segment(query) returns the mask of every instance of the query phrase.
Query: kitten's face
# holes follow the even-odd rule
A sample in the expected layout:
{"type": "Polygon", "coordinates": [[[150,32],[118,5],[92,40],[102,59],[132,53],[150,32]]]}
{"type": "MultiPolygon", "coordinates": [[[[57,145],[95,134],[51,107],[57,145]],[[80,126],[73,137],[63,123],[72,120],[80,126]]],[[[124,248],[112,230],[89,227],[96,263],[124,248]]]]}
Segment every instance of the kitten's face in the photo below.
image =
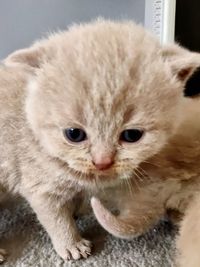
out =
{"type": "Polygon", "coordinates": [[[28,119],[38,139],[49,154],[67,165],[74,175],[75,179],[82,181],[92,182],[96,179],[103,181],[128,178],[140,172],[135,169],[143,162],[159,151],[165,144],[176,128],[179,105],[181,100],[183,83],[173,74],[169,63],[164,59],[160,45],[140,28],[130,24],[119,25],[112,23],[96,23],[96,24],[73,29],[69,32],[56,36],[49,41],[57,40],[54,55],[51,60],[45,62],[38,68],[37,73],[29,87],[26,109],[28,119]]]}

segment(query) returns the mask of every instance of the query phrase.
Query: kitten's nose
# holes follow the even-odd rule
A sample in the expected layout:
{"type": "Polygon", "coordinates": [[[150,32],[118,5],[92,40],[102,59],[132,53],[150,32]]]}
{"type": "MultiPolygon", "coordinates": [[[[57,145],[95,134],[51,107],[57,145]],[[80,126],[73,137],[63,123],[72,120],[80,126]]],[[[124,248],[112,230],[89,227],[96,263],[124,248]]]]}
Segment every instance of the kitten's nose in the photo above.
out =
{"type": "Polygon", "coordinates": [[[104,170],[108,169],[112,166],[114,162],[113,158],[108,156],[108,157],[101,158],[97,160],[97,159],[92,161],[93,164],[95,165],[96,169],[100,170],[104,170]]]}

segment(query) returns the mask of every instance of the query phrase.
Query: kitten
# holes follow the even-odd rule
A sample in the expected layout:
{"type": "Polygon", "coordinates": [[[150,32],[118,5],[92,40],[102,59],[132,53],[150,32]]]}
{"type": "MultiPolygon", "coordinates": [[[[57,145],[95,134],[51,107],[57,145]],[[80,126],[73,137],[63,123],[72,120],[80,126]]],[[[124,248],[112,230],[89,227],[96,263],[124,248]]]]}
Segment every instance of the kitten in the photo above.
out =
{"type": "MultiPolygon", "coordinates": [[[[199,231],[200,217],[199,210],[200,206],[199,202],[200,198],[200,167],[198,163],[200,160],[200,125],[199,121],[200,115],[200,99],[185,99],[182,111],[184,117],[177,130],[175,135],[171,137],[164,147],[154,156],[149,158],[147,162],[143,162],[138,168],[137,175],[143,180],[138,191],[131,194],[121,192],[121,198],[118,193],[118,202],[122,199],[119,208],[122,212],[118,217],[113,215],[109,210],[105,208],[97,198],[92,198],[92,207],[98,221],[107,231],[116,236],[122,238],[132,238],[145,232],[157,222],[166,212],[176,220],[180,227],[180,233],[177,239],[177,246],[179,253],[177,261],[180,267],[200,267],[200,255],[199,257],[200,241],[199,231]],[[148,178],[149,182],[144,184],[148,178]],[[174,214],[179,216],[174,218],[174,214]]],[[[134,186],[134,180],[131,185],[134,186]]]]}
{"type": "Polygon", "coordinates": [[[0,179],[2,186],[2,191],[7,190],[21,195],[28,201],[35,212],[39,220],[50,236],[55,249],[64,260],[72,259],[86,258],[91,252],[91,243],[81,237],[76,227],[73,217],[75,200],[86,194],[98,194],[99,190],[117,185],[121,180],[133,177],[135,170],[139,164],[157,153],[175,132],[181,116],[180,109],[182,105],[184,84],[188,78],[200,63],[199,55],[185,50],[175,45],[162,47],[157,39],[140,27],[131,22],[115,22],[100,20],[92,23],[72,27],[68,31],[52,35],[48,39],[39,41],[29,48],[18,51],[12,54],[5,60],[5,64],[12,70],[2,69],[0,77],[0,126],[1,130],[0,143],[0,179]],[[18,69],[22,67],[27,81],[21,83],[16,73],[18,69]]]}

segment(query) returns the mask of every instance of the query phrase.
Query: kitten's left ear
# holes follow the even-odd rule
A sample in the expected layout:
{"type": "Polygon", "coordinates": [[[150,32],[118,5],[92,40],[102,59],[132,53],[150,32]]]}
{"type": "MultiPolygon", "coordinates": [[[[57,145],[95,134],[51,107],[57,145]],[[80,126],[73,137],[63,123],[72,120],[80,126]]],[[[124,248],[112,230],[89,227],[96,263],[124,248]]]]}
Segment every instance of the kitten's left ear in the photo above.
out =
{"type": "Polygon", "coordinates": [[[173,74],[181,81],[185,83],[200,66],[200,53],[192,52],[179,46],[175,44],[174,44],[166,46],[162,50],[162,55],[165,61],[169,63],[173,74]]]}
{"type": "Polygon", "coordinates": [[[41,67],[42,64],[50,60],[52,56],[53,52],[50,46],[43,41],[39,41],[32,46],[28,48],[18,50],[12,53],[4,60],[4,64],[8,66],[20,66],[33,71],[41,67]]]}

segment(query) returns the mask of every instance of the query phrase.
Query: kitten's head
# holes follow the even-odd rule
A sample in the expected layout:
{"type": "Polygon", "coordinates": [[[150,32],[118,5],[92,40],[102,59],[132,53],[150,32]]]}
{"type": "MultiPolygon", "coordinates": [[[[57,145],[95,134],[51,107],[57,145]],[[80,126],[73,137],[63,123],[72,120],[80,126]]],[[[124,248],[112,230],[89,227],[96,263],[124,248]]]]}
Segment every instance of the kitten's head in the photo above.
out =
{"type": "Polygon", "coordinates": [[[75,26],[64,32],[51,36],[47,39],[37,43],[30,48],[16,52],[7,59],[7,64],[21,64],[28,67],[33,74],[32,79],[28,87],[28,92],[26,102],[26,112],[28,121],[35,135],[45,150],[53,157],[59,160],[70,169],[76,179],[81,182],[92,182],[96,179],[101,182],[131,177],[139,165],[150,157],[156,154],[173,134],[178,124],[179,110],[183,96],[184,85],[189,77],[200,64],[200,56],[185,50],[175,45],[168,47],[162,47],[159,42],[142,28],[130,22],[121,23],[106,21],[98,21],[90,24],[75,26]]]}

